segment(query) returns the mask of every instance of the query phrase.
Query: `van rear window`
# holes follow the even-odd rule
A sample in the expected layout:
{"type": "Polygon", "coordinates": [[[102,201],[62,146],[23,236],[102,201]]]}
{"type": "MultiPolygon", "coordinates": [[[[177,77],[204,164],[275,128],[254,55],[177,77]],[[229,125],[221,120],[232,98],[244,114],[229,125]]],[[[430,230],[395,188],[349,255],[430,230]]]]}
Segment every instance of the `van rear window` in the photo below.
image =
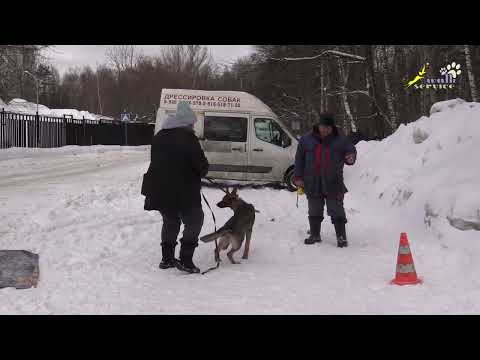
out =
{"type": "Polygon", "coordinates": [[[206,116],[204,122],[204,135],[206,139],[216,141],[245,142],[247,139],[247,132],[248,122],[246,117],[233,117],[211,116],[206,116]]]}

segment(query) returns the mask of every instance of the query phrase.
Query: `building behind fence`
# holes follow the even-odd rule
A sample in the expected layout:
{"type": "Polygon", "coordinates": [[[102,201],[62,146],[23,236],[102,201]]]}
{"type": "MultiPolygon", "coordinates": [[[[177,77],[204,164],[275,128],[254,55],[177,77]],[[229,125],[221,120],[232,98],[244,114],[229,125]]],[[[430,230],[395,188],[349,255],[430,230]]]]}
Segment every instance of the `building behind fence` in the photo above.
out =
{"type": "Polygon", "coordinates": [[[0,113],[0,148],[19,147],[30,147],[51,148],[72,145],[86,146],[91,145],[118,145],[133,146],[150,144],[154,133],[154,124],[109,122],[100,120],[74,119],[68,116],[60,117],[52,117],[35,114],[35,115],[6,112],[2,109],[0,113]]]}

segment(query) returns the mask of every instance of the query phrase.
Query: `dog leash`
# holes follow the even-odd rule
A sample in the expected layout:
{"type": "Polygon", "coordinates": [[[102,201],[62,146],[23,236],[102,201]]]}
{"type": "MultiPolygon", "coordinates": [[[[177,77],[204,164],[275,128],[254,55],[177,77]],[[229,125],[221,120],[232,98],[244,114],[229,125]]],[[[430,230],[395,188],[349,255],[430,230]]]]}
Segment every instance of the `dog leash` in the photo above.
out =
{"type": "MultiPolygon", "coordinates": [[[[211,212],[213,218],[214,224],[214,232],[216,232],[217,231],[216,226],[216,221],[214,213],[203,192],[201,193],[204,200],[211,212]]],[[[203,275],[210,271],[218,268],[220,264],[220,260],[219,262],[218,260],[216,266],[210,268],[201,273],[203,275]]],[[[218,248],[217,239],[215,239],[215,247],[217,255],[219,253],[218,248]]]]}
{"type": "Polygon", "coordinates": [[[227,190],[226,190],[217,183],[213,181],[210,177],[206,177],[204,178],[208,180],[206,181],[208,181],[213,185],[217,187],[222,190],[225,194],[228,194],[227,190]]]}
{"type": "MultiPolygon", "coordinates": [[[[226,190],[217,183],[212,180],[212,178],[206,177],[204,178],[206,179],[213,185],[217,187],[222,190],[225,194],[228,194],[228,191],[226,190]]],[[[255,209],[256,214],[261,212],[255,209]]],[[[202,195],[203,197],[203,192],[202,195]]]]}

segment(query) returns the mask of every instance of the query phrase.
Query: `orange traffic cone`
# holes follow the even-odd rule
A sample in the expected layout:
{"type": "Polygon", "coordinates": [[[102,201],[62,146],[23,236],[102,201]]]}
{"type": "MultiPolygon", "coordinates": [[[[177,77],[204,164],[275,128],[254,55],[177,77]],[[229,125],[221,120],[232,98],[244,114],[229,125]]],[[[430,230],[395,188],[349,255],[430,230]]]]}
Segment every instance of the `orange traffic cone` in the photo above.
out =
{"type": "Polygon", "coordinates": [[[407,235],[406,233],[401,233],[398,254],[396,273],[396,277],[391,282],[391,284],[403,285],[416,284],[420,283],[423,281],[417,277],[412,256],[409,245],[407,235]]]}

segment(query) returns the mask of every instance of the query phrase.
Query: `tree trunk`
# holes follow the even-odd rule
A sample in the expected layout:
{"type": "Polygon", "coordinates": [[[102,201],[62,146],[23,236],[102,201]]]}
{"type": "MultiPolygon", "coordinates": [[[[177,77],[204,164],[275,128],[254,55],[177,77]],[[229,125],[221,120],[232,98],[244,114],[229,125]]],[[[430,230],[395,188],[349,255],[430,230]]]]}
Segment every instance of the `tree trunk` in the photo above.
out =
{"type": "MultiPolygon", "coordinates": [[[[421,98],[420,96],[421,102],[421,113],[424,117],[429,115],[428,107],[432,104],[429,104],[428,99],[429,99],[428,92],[426,91],[421,91],[421,98]]],[[[428,49],[426,45],[422,45],[421,47],[420,45],[420,64],[425,65],[428,61],[429,57],[428,56],[428,49]]]]}
{"type": "Polygon", "coordinates": [[[370,96],[375,100],[371,102],[372,109],[372,113],[379,115],[375,118],[375,122],[374,131],[376,136],[380,136],[383,138],[385,135],[385,123],[389,124],[389,120],[383,112],[378,107],[379,102],[377,96],[377,84],[375,74],[375,63],[376,51],[375,46],[367,45],[367,61],[367,82],[370,96]],[[383,117],[384,123],[382,120],[383,117]]]}
{"type": "Polygon", "coordinates": [[[329,98],[327,95],[327,90],[330,88],[331,80],[329,68],[330,63],[328,62],[326,62],[326,63],[324,66],[325,84],[324,89],[325,89],[324,93],[325,97],[324,102],[324,107],[325,111],[329,111],[329,98]]]}
{"type": "Polygon", "coordinates": [[[346,133],[355,132],[357,131],[356,125],[352,115],[351,109],[348,100],[348,96],[346,93],[346,86],[347,78],[344,66],[343,60],[339,58],[337,61],[340,78],[340,83],[342,102],[344,110],[346,116],[344,120],[343,128],[346,133]]]}
{"type": "Polygon", "coordinates": [[[98,102],[100,113],[101,114],[103,114],[102,106],[101,101],[100,92],[100,88],[99,79],[98,70],[96,71],[97,83],[97,90],[98,102]]]}
{"type": "Polygon", "coordinates": [[[18,66],[18,71],[20,71],[20,83],[19,90],[20,98],[24,99],[25,97],[25,90],[24,83],[25,75],[24,73],[25,69],[24,65],[25,55],[25,51],[23,45],[21,49],[21,50],[17,56],[18,66]]]}
{"type": "Polygon", "coordinates": [[[471,97],[473,102],[478,102],[478,98],[475,81],[475,78],[472,65],[471,54],[469,45],[464,45],[464,50],[466,61],[466,65],[469,84],[470,85],[470,89],[471,97]]]}
{"type": "Polygon", "coordinates": [[[394,107],[394,101],[392,92],[391,87],[390,75],[388,67],[388,59],[386,46],[382,46],[381,50],[382,60],[381,62],[382,66],[382,70],[384,79],[385,91],[386,100],[389,113],[390,120],[392,128],[392,131],[395,131],[397,127],[397,120],[394,107]]]}
{"type": "MultiPolygon", "coordinates": [[[[435,103],[438,101],[438,97],[437,91],[428,91],[429,95],[429,105],[430,107],[435,103]]],[[[440,55],[437,47],[432,47],[429,54],[428,59],[432,59],[436,60],[440,58],[440,55]]],[[[427,60],[426,58],[425,62],[429,62],[431,60],[427,60]]]]}
{"type": "Polygon", "coordinates": [[[320,85],[321,89],[320,106],[320,112],[326,112],[326,105],[325,107],[326,100],[325,81],[325,66],[323,60],[320,64],[320,85]]]}

